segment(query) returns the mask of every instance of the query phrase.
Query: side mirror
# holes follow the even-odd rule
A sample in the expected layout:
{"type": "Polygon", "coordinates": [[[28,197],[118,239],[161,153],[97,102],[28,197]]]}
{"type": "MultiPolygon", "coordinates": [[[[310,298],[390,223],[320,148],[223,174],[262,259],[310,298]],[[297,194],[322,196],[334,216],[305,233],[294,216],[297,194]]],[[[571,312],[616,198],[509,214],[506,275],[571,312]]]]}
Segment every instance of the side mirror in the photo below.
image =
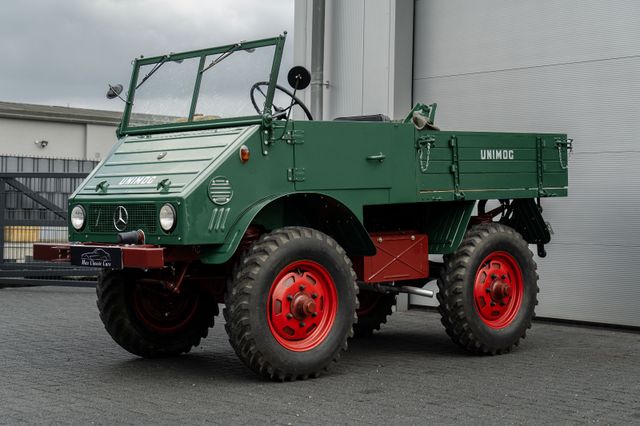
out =
{"type": "Polygon", "coordinates": [[[294,66],[288,73],[287,80],[290,86],[295,90],[302,90],[308,87],[311,81],[311,75],[309,71],[305,67],[301,66],[294,66]]]}
{"type": "Polygon", "coordinates": [[[113,99],[117,97],[119,97],[123,90],[123,86],[121,84],[117,84],[113,86],[109,84],[109,89],[106,94],[107,99],[113,99]]]}

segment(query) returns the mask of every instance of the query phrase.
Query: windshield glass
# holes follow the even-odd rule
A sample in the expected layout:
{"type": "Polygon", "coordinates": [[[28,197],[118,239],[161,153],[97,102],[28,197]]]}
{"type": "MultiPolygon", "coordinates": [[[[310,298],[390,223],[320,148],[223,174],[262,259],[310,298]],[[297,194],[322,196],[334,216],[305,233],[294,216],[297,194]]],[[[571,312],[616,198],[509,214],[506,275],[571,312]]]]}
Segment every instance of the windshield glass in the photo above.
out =
{"type": "Polygon", "coordinates": [[[140,67],[137,84],[140,85],[136,91],[132,109],[132,114],[129,125],[134,126],[171,123],[180,120],[187,121],[192,99],[195,77],[198,70],[199,58],[192,58],[179,62],[167,61],[142,84],[142,80],[157,64],[148,65],[140,67]]]}
{"type": "MultiPolygon", "coordinates": [[[[142,59],[137,62],[137,76],[133,90],[127,127],[131,128],[136,127],[154,125],[187,123],[237,117],[255,116],[259,114],[253,106],[250,99],[250,90],[256,82],[269,82],[276,51],[277,38],[272,41],[240,43],[223,48],[215,48],[179,54],[172,54],[147,60],[142,59]]],[[[260,86],[264,92],[268,89],[264,86],[260,86]]],[[[257,105],[262,109],[264,104],[257,105]]],[[[259,101],[264,102],[264,96],[259,101]]]]}
{"type": "MultiPolygon", "coordinates": [[[[258,114],[250,102],[250,89],[257,82],[269,81],[270,70],[275,50],[274,46],[270,46],[256,49],[252,52],[238,51],[203,73],[198,104],[195,112],[205,117],[210,116],[220,118],[253,115],[258,114]]],[[[214,57],[208,57],[206,62],[209,63],[214,57]]]]}

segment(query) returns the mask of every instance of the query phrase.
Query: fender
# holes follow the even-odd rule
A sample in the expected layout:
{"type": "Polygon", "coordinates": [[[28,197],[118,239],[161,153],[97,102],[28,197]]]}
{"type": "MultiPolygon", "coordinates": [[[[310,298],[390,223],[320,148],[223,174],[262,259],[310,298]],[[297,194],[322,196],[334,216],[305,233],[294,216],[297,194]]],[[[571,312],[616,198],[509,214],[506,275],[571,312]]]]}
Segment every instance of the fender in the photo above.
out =
{"type": "Polygon", "coordinates": [[[235,253],[248,227],[253,223],[261,223],[266,220],[272,229],[285,226],[306,226],[316,229],[329,235],[333,238],[351,255],[370,256],[375,254],[376,250],[367,231],[355,213],[337,199],[320,193],[291,193],[262,199],[245,210],[231,227],[223,244],[203,247],[201,261],[207,264],[221,264],[227,262],[235,253]],[[319,210],[322,209],[322,215],[318,215],[319,210]]]}

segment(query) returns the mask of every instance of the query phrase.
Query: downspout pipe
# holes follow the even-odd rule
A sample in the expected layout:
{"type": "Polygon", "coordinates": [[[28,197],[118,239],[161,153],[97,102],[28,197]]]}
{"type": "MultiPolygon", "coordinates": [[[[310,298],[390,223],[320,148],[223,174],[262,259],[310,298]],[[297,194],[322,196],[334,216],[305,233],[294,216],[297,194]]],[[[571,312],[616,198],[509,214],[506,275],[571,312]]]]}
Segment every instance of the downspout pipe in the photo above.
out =
{"type": "Polygon", "coordinates": [[[325,11],[325,0],[313,0],[311,38],[311,76],[312,78],[310,92],[311,90],[311,112],[315,120],[322,120],[323,116],[324,65],[325,11]]]}

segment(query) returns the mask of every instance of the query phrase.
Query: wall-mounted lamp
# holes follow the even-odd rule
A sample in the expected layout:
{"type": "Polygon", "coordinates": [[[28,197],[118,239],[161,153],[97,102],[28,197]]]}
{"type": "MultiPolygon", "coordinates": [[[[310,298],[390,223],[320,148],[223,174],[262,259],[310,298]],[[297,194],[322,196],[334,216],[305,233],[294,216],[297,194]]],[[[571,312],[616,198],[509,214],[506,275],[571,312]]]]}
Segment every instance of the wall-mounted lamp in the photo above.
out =
{"type": "Polygon", "coordinates": [[[34,143],[36,145],[40,147],[40,148],[44,148],[47,147],[49,142],[46,140],[35,140],[34,143]]]}

